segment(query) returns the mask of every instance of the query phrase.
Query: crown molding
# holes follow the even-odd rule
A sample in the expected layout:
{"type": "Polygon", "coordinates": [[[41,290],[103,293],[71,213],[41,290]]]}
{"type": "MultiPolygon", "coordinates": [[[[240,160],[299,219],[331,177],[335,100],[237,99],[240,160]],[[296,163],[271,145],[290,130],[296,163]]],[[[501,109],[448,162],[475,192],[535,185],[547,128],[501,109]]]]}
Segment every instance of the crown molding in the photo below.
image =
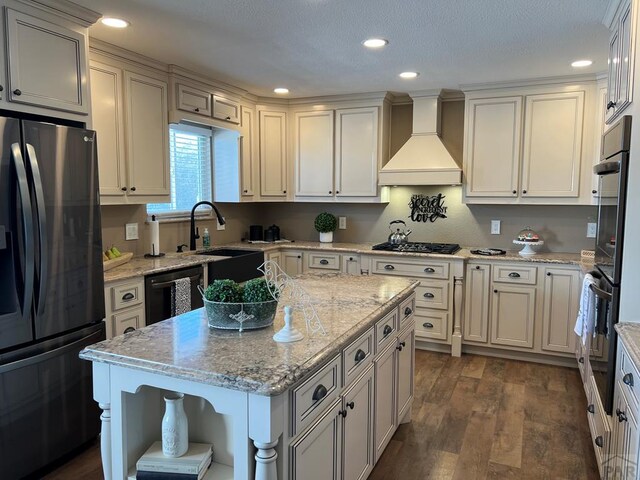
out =
{"type": "Polygon", "coordinates": [[[214,90],[220,90],[255,103],[258,99],[258,96],[244,89],[199,73],[171,63],[168,67],[169,75],[181,77],[186,80],[196,81],[209,87],[214,90]]]}
{"type": "Polygon", "coordinates": [[[613,30],[614,25],[614,21],[618,18],[620,11],[622,7],[625,2],[622,0],[610,0],[602,20],[602,24],[606,26],[609,30],[613,30]]]}
{"type": "Polygon", "coordinates": [[[539,86],[557,84],[576,83],[595,82],[597,78],[596,74],[584,74],[582,75],[561,76],[553,77],[542,77],[534,79],[497,82],[492,82],[472,84],[460,85],[460,90],[464,93],[485,90],[534,86],[539,86]]]}
{"type": "Polygon", "coordinates": [[[139,66],[140,65],[160,71],[164,73],[168,73],[168,65],[151,58],[145,56],[100,40],[90,37],[89,40],[90,53],[93,53],[109,57],[120,61],[124,61],[139,66]]]}
{"type": "Polygon", "coordinates": [[[68,19],[75,23],[87,28],[96,23],[103,15],[100,13],[67,0],[17,0],[22,3],[68,19]]]}

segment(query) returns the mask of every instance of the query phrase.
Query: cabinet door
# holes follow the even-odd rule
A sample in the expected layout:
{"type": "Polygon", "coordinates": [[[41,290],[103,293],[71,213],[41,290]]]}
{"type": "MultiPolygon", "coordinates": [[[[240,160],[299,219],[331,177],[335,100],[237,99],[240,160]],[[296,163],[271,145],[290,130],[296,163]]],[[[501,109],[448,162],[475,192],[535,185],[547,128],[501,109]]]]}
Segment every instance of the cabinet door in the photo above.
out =
{"type": "MultiPolygon", "coordinates": [[[[607,90],[605,86],[598,89],[596,110],[597,110],[594,141],[596,146],[593,159],[594,166],[599,164],[603,148],[602,136],[605,132],[605,117],[607,98],[607,90]]],[[[594,173],[591,168],[590,174],[592,179],[592,192],[593,202],[597,204],[599,184],[599,176],[594,173]]]]}
{"type": "Polygon", "coordinates": [[[414,389],[414,359],[415,337],[415,329],[412,327],[401,333],[398,339],[398,353],[397,368],[398,372],[397,393],[397,421],[401,422],[410,409],[412,404],[414,389]]]}
{"type": "Polygon", "coordinates": [[[112,328],[113,336],[116,336],[136,330],[145,326],[145,310],[144,305],[119,313],[112,315],[112,328]]]}
{"type": "Polygon", "coordinates": [[[610,38],[608,61],[608,70],[607,97],[606,114],[607,122],[612,119],[616,111],[616,103],[619,97],[618,96],[620,81],[619,72],[620,74],[620,63],[619,54],[620,42],[619,29],[616,29],[612,34],[610,38]]]}
{"type": "Polygon", "coordinates": [[[490,265],[482,264],[484,265],[467,265],[465,309],[463,336],[464,341],[469,341],[486,343],[488,339],[490,284],[490,265]]]}
{"type": "Polygon", "coordinates": [[[259,111],[260,165],[261,196],[269,197],[286,197],[287,189],[286,132],[286,112],[281,112],[259,111]]]}
{"type": "Polygon", "coordinates": [[[637,422],[622,391],[620,382],[616,382],[613,412],[611,449],[609,462],[614,461],[614,465],[607,463],[606,469],[611,472],[616,472],[615,478],[635,480],[638,460],[638,433],[637,422]]]}
{"type": "Polygon", "coordinates": [[[114,67],[96,62],[92,62],[90,68],[90,76],[92,88],[91,102],[92,106],[93,129],[97,131],[97,146],[99,169],[100,195],[123,197],[127,189],[126,178],[124,127],[122,107],[123,103],[122,90],[122,70],[114,67]]]}
{"type": "Polygon", "coordinates": [[[471,197],[515,197],[518,193],[522,115],[522,96],[470,100],[467,105],[465,133],[464,162],[466,196],[471,197]]]}
{"type": "Polygon", "coordinates": [[[336,110],[335,161],[335,188],[337,196],[375,197],[377,193],[378,155],[378,107],[350,109],[336,110]]]}
{"type": "Polygon", "coordinates": [[[395,432],[397,425],[397,416],[395,388],[397,381],[397,372],[396,363],[397,355],[396,342],[392,342],[378,357],[374,362],[375,374],[375,441],[376,461],[378,460],[395,432]]]}
{"type": "Polygon", "coordinates": [[[266,254],[266,257],[268,261],[270,261],[274,262],[281,268],[283,268],[282,259],[282,252],[278,251],[276,252],[271,252],[266,254]]]}
{"type": "Polygon", "coordinates": [[[342,398],[330,408],[291,445],[290,449],[291,467],[290,478],[294,479],[315,480],[341,480],[342,430],[342,417],[340,413],[342,409],[342,398]]]}
{"type": "Polygon", "coordinates": [[[533,338],[535,315],[536,287],[532,287],[505,285],[494,285],[491,307],[491,344],[533,348],[533,338]]]}
{"type": "Polygon", "coordinates": [[[282,259],[282,263],[281,267],[287,275],[292,276],[300,275],[302,273],[303,267],[302,252],[297,252],[285,251],[281,253],[282,259]]]}
{"type": "Polygon", "coordinates": [[[234,101],[214,94],[213,101],[213,117],[228,122],[238,124],[240,123],[240,105],[234,101]]]}
{"type": "Polygon", "coordinates": [[[334,196],[333,177],[333,135],[334,111],[319,111],[317,112],[297,112],[294,116],[294,139],[296,192],[296,196],[330,197],[334,196]]]}
{"type": "Polygon", "coordinates": [[[177,108],[181,110],[190,112],[205,116],[212,116],[212,110],[211,93],[179,83],[176,85],[177,91],[177,108]]]}
{"type": "Polygon", "coordinates": [[[89,99],[87,91],[86,39],[83,34],[11,9],[6,8],[7,42],[7,64],[9,76],[9,101],[76,113],[87,114],[89,99]]]}
{"type": "Polygon", "coordinates": [[[532,95],[526,97],[522,182],[522,197],[579,197],[579,180],[582,151],[582,135],[584,119],[584,91],[550,94],[532,95]]]}
{"type": "Polygon", "coordinates": [[[374,431],[374,370],[372,364],[368,369],[343,396],[343,408],[347,413],[343,422],[343,455],[342,459],[343,467],[342,480],[365,480],[373,468],[375,462],[374,441],[373,435],[374,431]]]}
{"type": "Polygon", "coordinates": [[[241,196],[254,196],[254,176],[256,161],[255,137],[256,133],[255,117],[253,109],[243,106],[241,108],[241,126],[242,134],[240,138],[241,174],[241,196]]]}
{"type": "Polygon", "coordinates": [[[580,283],[579,272],[575,270],[556,268],[545,268],[542,322],[543,331],[542,346],[543,350],[567,353],[573,353],[575,349],[576,336],[574,332],[574,327],[578,310],[579,303],[580,283]]]}
{"type": "Polygon", "coordinates": [[[360,257],[356,255],[351,255],[345,254],[342,258],[342,272],[347,274],[354,275],[361,275],[360,257]]]}
{"type": "Polygon", "coordinates": [[[633,71],[632,72],[633,61],[632,36],[631,33],[632,25],[631,4],[629,0],[620,18],[619,29],[619,63],[618,67],[619,71],[617,97],[615,109],[617,113],[621,111],[632,101],[633,71]]]}
{"type": "Polygon", "coordinates": [[[168,142],[167,97],[167,83],[153,78],[125,71],[126,147],[129,179],[128,177],[129,195],[145,195],[166,196],[170,195],[170,176],[168,142]]]}

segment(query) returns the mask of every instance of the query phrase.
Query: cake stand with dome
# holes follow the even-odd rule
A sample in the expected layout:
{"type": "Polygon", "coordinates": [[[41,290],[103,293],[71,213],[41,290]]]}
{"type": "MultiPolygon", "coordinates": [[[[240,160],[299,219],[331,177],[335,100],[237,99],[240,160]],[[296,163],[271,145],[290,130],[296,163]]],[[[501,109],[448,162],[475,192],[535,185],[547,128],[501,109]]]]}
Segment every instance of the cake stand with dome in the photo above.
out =
{"type": "Polygon", "coordinates": [[[524,256],[529,256],[537,254],[533,247],[543,246],[544,242],[539,235],[528,226],[519,233],[516,239],[513,240],[513,244],[525,246],[520,250],[519,255],[524,256]]]}

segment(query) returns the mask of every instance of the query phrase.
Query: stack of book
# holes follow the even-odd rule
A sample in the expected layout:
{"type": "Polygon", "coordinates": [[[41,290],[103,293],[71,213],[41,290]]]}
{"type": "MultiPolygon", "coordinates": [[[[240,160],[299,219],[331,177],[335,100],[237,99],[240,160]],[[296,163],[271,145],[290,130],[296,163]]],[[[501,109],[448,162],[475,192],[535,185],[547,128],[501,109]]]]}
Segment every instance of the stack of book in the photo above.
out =
{"type": "Polygon", "coordinates": [[[162,442],[156,441],[149,448],[136,463],[136,480],[200,480],[204,477],[212,462],[213,452],[213,446],[210,444],[196,443],[190,443],[187,451],[182,457],[168,457],[163,454],[162,449],[162,442]]]}

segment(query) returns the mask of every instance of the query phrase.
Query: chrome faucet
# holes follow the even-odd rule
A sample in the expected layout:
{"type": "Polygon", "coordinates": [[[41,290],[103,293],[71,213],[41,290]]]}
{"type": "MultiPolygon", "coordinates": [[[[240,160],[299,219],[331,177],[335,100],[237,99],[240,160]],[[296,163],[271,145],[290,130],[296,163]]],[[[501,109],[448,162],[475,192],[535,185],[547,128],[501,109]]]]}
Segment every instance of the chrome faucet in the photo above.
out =
{"type": "Polygon", "coordinates": [[[196,239],[200,238],[199,234],[199,230],[195,226],[195,212],[198,206],[203,205],[209,205],[214,211],[217,217],[218,223],[223,226],[226,222],[217,208],[212,202],[206,201],[200,201],[194,205],[191,211],[190,220],[190,250],[196,250],[196,239]]]}

